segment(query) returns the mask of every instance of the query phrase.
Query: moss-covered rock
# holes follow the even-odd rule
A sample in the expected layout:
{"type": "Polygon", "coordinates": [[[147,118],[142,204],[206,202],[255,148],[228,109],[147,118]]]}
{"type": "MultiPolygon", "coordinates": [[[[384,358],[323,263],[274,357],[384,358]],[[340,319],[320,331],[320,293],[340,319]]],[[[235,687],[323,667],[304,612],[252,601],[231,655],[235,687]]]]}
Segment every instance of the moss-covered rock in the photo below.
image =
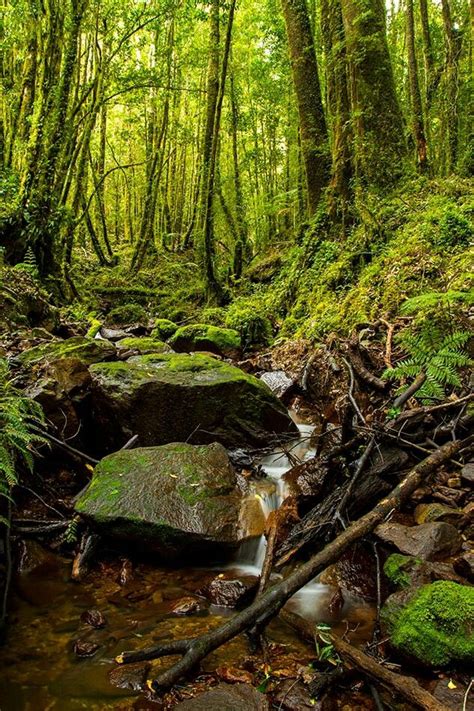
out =
{"type": "Polygon", "coordinates": [[[121,350],[134,351],[143,355],[157,353],[172,353],[172,348],[163,341],[153,337],[128,337],[117,341],[116,346],[121,350]]]}
{"type": "Polygon", "coordinates": [[[145,323],[149,320],[145,309],[137,304],[131,303],[120,306],[118,306],[110,311],[107,316],[106,320],[108,325],[125,325],[138,322],[145,323]]]}
{"type": "Polygon", "coordinates": [[[180,327],[170,339],[170,343],[174,349],[179,352],[207,351],[221,355],[226,355],[230,356],[238,354],[241,345],[241,341],[238,332],[232,329],[225,328],[204,324],[188,324],[190,325],[180,327]]]}
{"type": "Polygon", "coordinates": [[[385,575],[394,587],[406,588],[413,584],[413,578],[416,571],[423,564],[420,559],[410,556],[394,553],[385,562],[383,569],[385,575]]]}
{"type": "Polygon", "coordinates": [[[89,519],[107,535],[133,541],[143,549],[153,549],[165,557],[169,557],[234,550],[241,538],[239,519],[241,497],[236,488],[236,477],[224,448],[216,443],[206,446],[194,446],[182,443],[175,443],[162,446],[119,451],[105,458],[96,466],[91,483],[75,505],[79,513],[89,519]]]}
{"type": "Polygon", "coordinates": [[[263,445],[284,432],[295,433],[296,427],[279,401],[262,382],[231,365],[201,354],[158,354],[131,357],[127,362],[102,363],[91,366],[93,402],[93,415],[100,437],[98,448],[102,451],[116,451],[131,435],[138,434],[141,446],[153,446],[179,441],[202,443],[218,441],[227,446],[263,445]]]}
{"type": "Polygon", "coordinates": [[[172,337],[179,327],[172,321],[168,319],[160,318],[155,320],[155,324],[151,334],[152,336],[161,340],[165,341],[172,337]]]}
{"type": "Polygon", "coordinates": [[[438,581],[420,588],[409,588],[389,597],[382,609],[382,622],[392,645],[400,654],[428,667],[439,667],[457,663],[468,664],[474,662],[474,588],[447,581],[438,581]]]}
{"type": "Polygon", "coordinates": [[[116,352],[115,346],[107,340],[99,339],[93,339],[81,336],[77,336],[61,341],[52,341],[41,344],[25,351],[19,355],[17,359],[20,364],[24,366],[29,366],[41,362],[52,362],[68,358],[72,358],[78,360],[87,365],[109,360],[115,356],[116,352]]]}

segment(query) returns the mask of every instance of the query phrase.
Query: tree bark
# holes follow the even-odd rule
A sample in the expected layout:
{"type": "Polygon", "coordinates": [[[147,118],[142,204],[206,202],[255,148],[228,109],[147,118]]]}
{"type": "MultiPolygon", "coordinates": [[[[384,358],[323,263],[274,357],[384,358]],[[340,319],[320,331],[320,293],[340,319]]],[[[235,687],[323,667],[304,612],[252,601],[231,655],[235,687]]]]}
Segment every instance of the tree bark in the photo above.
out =
{"type": "Polygon", "coordinates": [[[406,11],[406,30],[408,61],[408,66],[412,120],[412,129],[417,151],[417,162],[420,172],[425,173],[428,167],[427,152],[427,144],[425,131],[421,95],[418,76],[418,67],[415,46],[415,30],[414,19],[413,0],[407,0],[406,11]]]}

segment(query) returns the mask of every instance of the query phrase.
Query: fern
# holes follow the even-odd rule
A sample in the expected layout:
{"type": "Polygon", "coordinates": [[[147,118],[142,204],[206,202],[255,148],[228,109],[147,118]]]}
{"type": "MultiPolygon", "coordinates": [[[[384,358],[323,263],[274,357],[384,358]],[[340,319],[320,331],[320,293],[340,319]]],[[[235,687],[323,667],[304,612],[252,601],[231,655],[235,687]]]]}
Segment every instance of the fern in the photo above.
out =
{"type": "Polygon", "coordinates": [[[47,441],[34,432],[34,428],[43,422],[43,414],[39,404],[21,394],[14,386],[11,380],[7,363],[5,359],[0,358],[0,496],[11,500],[11,490],[18,482],[18,465],[21,463],[31,471],[33,467],[33,456],[32,452],[34,444],[47,441]]]}

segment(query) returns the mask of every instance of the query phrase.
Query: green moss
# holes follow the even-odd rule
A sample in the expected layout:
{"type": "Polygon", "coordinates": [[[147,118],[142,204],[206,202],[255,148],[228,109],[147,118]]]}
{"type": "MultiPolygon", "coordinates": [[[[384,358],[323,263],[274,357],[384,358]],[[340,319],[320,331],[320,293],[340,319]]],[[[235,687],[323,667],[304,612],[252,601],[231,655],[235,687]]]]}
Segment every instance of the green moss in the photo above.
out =
{"type": "Polygon", "coordinates": [[[130,323],[143,322],[148,322],[148,317],[144,308],[137,304],[127,304],[125,305],[116,307],[109,312],[107,316],[107,323],[114,325],[125,325],[130,323]]]}
{"type": "Polygon", "coordinates": [[[178,350],[208,350],[215,351],[222,354],[228,354],[239,350],[241,344],[240,337],[237,331],[230,329],[204,324],[189,324],[178,329],[170,340],[170,344],[178,350]]]}
{"type": "Polygon", "coordinates": [[[171,352],[171,348],[164,342],[154,337],[127,337],[117,342],[117,348],[136,351],[142,354],[163,353],[167,353],[171,352]]]}
{"type": "Polygon", "coordinates": [[[412,579],[410,575],[414,567],[421,565],[422,561],[421,560],[410,556],[394,553],[385,562],[383,570],[385,575],[394,586],[402,588],[409,587],[412,583],[412,579]]]}
{"type": "Polygon", "coordinates": [[[18,358],[22,365],[28,366],[41,361],[53,361],[65,358],[76,358],[87,364],[96,363],[115,356],[115,347],[108,341],[100,339],[94,339],[78,336],[61,341],[51,341],[39,345],[23,352],[18,358]]]}
{"type": "Polygon", "coordinates": [[[399,604],[390,597],[382,610],[382,618],[391,636],[391,643],[402,654],[415,658],[425,665],[433,667],[445,666],[454,663],[465,663],[474,662],[474,588],[447,581],[438,581],[419,588],[405,604],[399,604]]]}
{"type": "Polygon", "coordinates": [[[264,310],[252,299],[241,298],[236,300],[230,305],[226,318],[226,326],[236,330],[240,335],[241,341],[244,348],[263,346],[268,345],[272,338],[273,332],[272,325],[264,310]]]}
{"type": "Polygon", "coordinates": [[[178,327],[175,323],[167,319],[162,318],[155,320],[155,325],[151,335],[154,337],[164,341],[168,340],[176,331],[178,327]]]}

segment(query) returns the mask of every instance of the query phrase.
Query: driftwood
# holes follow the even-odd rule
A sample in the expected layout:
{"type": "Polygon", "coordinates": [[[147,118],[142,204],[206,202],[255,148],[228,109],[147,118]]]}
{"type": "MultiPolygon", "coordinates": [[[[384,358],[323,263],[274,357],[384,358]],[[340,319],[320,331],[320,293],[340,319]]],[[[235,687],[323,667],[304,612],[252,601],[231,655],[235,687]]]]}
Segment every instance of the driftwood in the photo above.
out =
{"type": "Polygon", "coordinates": [[[247,608],[216,629],[196,638],[158,645],[141,651],[125,651],[117,657],[116,661],[121,664],[179,654],[183,655],[179,661],[164,672],[155,680],[149,682],[149,688],[155,692],[168,689],[192,671],[208,654],[246,630],[256,627],[262,629],[278,614],[289,598],[336,560],[356,541],[369,533],[399,507],[430,474],[466,446],[467,441],[457,441],[446,444],[414,467],[398,485],[368,513],[353,523],[334,540],[286,578],[272,587],[247,608]]]}
{"type": "MultiPolygon", "coordinates": [[[[414,678],[392,672],[367,654],[337,636],[331,635],[331,641],[335,649],[346,664],[357,669],[370,678],[375,680],[418,708],[428,711],[445,711],[445,707],[419,684],[414,678]]],[[[280,613],[280,617],[310,643],[314,642],[315,632],[308,622],[298,615],[283,609],[280,613]]]]}

